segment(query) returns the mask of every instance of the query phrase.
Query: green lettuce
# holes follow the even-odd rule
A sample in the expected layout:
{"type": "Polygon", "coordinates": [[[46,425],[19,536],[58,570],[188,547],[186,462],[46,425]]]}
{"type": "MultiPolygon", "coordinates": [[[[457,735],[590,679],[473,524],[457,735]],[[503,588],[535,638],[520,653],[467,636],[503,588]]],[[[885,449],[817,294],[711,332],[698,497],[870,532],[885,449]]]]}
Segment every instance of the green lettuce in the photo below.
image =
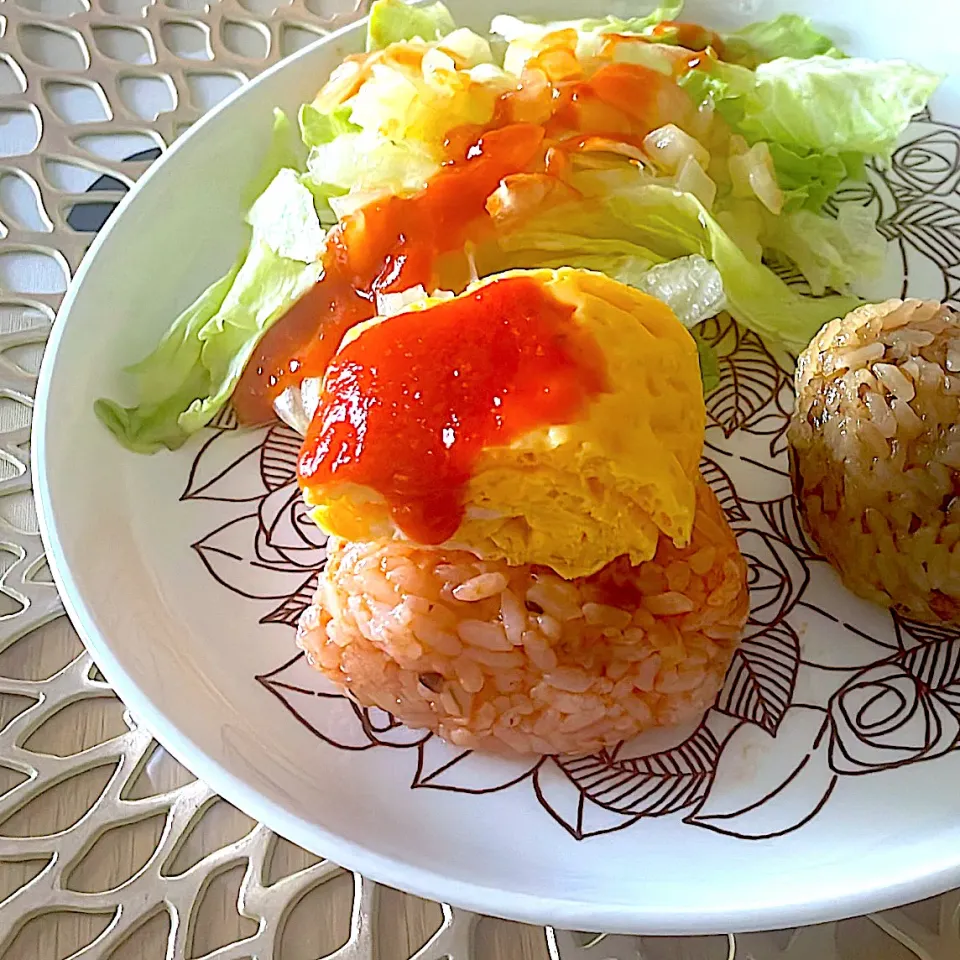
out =
{"type": "Polygon", "coordinates": [[[725,307],[726,297],[721,276],[715,265],[697,253],[672,260],[653,267],[644,274],[635,285],[644,292],[665,302],[677,317],[686,327],[691,328],[700,322],[717,314],[725,307]]]}
{"type": "Polygon", "coordinates": [[[362,128],[350,121],[352,107],[344,104],[339,105],[329,112],[320,111],[314,104],[303,104],[300,109],[298,116],[301,140],[308,149],[330,143],[342,134],[359,132],[362,128]]]}
{"type": "Polygon", "coordinates": [[[886,255],[886,242],[876,229],[874,217],[866,207],[853,204],[843,204],[836,218],[816,215],[805,209],[779,217],[767,216],[760,239],[767,250],[783,254],[797,266],[809,283],[813,293],[818,296],[828,289],[845,290],[857,280],[876,277],[882,270],[886,255]]]}
{"type": "MultiPolygon", "coordinates": [[[[497,241],[498,250],[492,263],[486,264],[480,259],[479,268],[482,275],[517,268],[552,268],[569,267],[600,272],[619,282],[639,288],[642,279],[653,265],[663,263],[665,258],[629,240],[603,236],[603,227],[583,232],[568,232],[550,215],[540,217],[528,228],[503,234],[497,241]]],[[[581,216],[577,209],[573,226],[586,228],[591,218],[581,216]]]]}
{"type": "Polygon", "coordinates": [[[604,199],[603,205],[638,242],[669,258],[698,253],[714,263],[720,274],[727,300],[727,308],[733,317],[765,339],[793,350],[802,350],[824,323],[853,309],[861,301],[847,296],[830,296],[817,299],[804,297],[786,285],[767,267],[750,259],[719,225],[709,212],[694,196],[656,185],[648,185],[604,199]]]}
{"type": "Polygon", "coordinates": [[[857,298],[839,295],[816,298],[803,296],[780,280],[766,265],[746,255],[695,196],[654,184],[647,184],[557,207],[533,218],[497,241],[511,266],[583,266],[625,280],[632,250],[637,278],[653,264],[697,254],[711,262],[720,274],[728,311],[739,322],[771,342],[799,352],[825,322],[845,314],[861,303],[857,298]],[[553,250],[543,250],[544,238],[555,237],[553,250]],[[564,237],[565,250],[557,249],[564,237]],[[607,247],[597,246],[601,238],[607,247]]]}
{"type": "Polygon", "coordinates": [[[325,232],[320,223],[311,192],[302,182],[301,174],[292,169],[283,167],[253,205],[247,216],[247,221],[264,244],[280,257],[308,263],[318,259],[322,253],[325,239],[325,232]]]}
{"type": "Polygon", "coordinates": [[[242,195],[241,202],[244,210],[248,209],[269,185],[278,171],[284,168],[302,169],[305,158],[305,151],[295,129],[286,115],[282,110],[275,108],[273,112],[274,121],[271,135],[266,154],[257,175],[253,178],[242,195]]]}
{"type": "MultiPolygon", "coordinates": [[[[148,454],[162,448],[176,449],[212,419],[228,402],[247,362],[265,332],[322,274],[322,264],[317,260],[324,238],[311,195],[296,170],[285,166],[275,171],[246,217],[251,229],[250,243],[228,273],[209,287],[178,317],[151,354],[128,369],[137,403],[127,408],[108,398],[95,402],[95,414],[126,448],[148,454]]],[[[289,155],[282,149],[271,149],[266,163],[278,163],[289,155]]],[[[284,141],[291,128],[288,122],[274,126],[284,141]]]]}
{"type": "Polygon", "coordinates": [[[712,98],[725,119],[750,142],[764,140],[807,151],[888,156],[912,117],[924,107],[941,80],[940,75],[903,61],[877,61],[820,55],[804,59],[781,58],[758,66],[755,71],[733,64],[715,62],[708,68],[691,71],[683,81],[697,100],[712,98]]]}
{"type": "Polygon", "coordinates": [[[725,60],[750,67],[782,57],[802,59],[820,55],[841,58],[846,55],[837,48],[829,37],[814,28],[809,18],[789,13],[784,13],[770,20],[757,22],[723,36],[725,60]]]}
{"type": "Polygon", "coordinates": [[[614,33],[627,34],[641,34],[663,21],[676,19],[682,11],[684,0],[676,0],[657,7],[648,14],[630,18],[620,18],[610,15],[600,18],[589,18],[563,21],[531,22],[509,15],[498,15],[491,21],[491,32],[510,42],[517,40],[535,41],[548,34],[566,29],[573,29],[582,35],[614,33]]]}
{"type": "Polygon", "coordinates": [[[720,380],[719,360],[716,350],[713,345],[704,340],[696,329],[690,331],[698,350],[702,384],[704,396],[708,395],[719,386],[720,380]]]}
{"type": "Polygon", "coordinates": [[[257,238],[244,258],[227,275],[207,289],[176,321],[150,356],[125,371],[132,376],[138,403],[128,408],[106,398],[95,402],[95,414],[125,447],[140,453],[151,453],[164,447],[176,450],[193,434],[207,424],[228,401],[261,336],[296,298],[318,279],[322,267],[317,263],[308,264],[280,257],[257,238]]]}
{"type": "Polygon", "coordinates": [[[787,211],[806,210],[817,212],[845,179],[862,177],[868,156],[888,157],[912,117],[923,108],[941,79],[936,74],[902,61],[875,61],[841,57],[835,50],[802,59],[783,57],[759,64],[755,70],[734,63],[716,62],[687,74],[682,83],[697,102],[711,101],[732,129],[751,143],[762,141],[768,144],[779,184],[784,192],[787,211]]]}
{"type": "Polygon", "coordinates": [[[428,42],[438,40],[454,30],[456,26],[447,8],[439,2],[426,5],[412,6],[400,0],[377,0],[370,9],[366,46],[368,52],[382,49],[393,43],[412,40],[418,38],[428,42]]]}
{"type": "Polygon", "coordinates": [[[784,208],[787,212],[804,209],[817,213],[845,179],[856,176],[862,166],[862,162],[848,161],[842,156],[792,147],[776,142],[770,142],[769,147],[778,183],[785,196],[784,208]]]}

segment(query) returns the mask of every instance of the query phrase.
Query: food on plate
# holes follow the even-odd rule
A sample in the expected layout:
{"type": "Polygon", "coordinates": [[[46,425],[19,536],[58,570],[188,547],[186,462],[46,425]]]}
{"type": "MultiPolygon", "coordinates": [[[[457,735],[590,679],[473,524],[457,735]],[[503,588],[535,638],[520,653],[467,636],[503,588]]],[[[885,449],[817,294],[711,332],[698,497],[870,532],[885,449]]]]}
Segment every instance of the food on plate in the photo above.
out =
{"type": "Polygon", "coordinates": [[[861,307],[842,319],[829,322],[799,358],[796,374],[796,407],[789,430],[794,489],[806,525],[823,554],[838,570],[845,584],[856,593],[917,620],[960,623],[960,315],[935,301],[891,300],[861,307]]]}
{"type": "MultiPolygon", "coordinates": [[[[885,249],[869,207],[847,204],[835,218],[824,213],[825,203],[843,180],[862,178],[867,160],[888,156],[911,116],[925,105],[939,77],[909,63],[848,57],[804,18],[786,15],[726,35],[682,21],[679,1],[627,20],[612,17],[538,24],[498,15],[485,36],[457,27],[441,4],[411,8],[397,0],[377,0],[371,11],[366,53],[350,54],[298,117],[298,130],[280,113],[249,213],[250,243],[229,272],[185,310],[152,354],[131,369],[134,404],[99,400],[96,413],[121,442],[140,453],[179,447],[230,402],[244,424],[270,420],[276,396],[308,376],[320,376],[346,330],[376,314],[377,299],[417,287],[461,291],[472,280],[514,268],[569,266],[594,270],[665,299],[688,327],[723,310],[771,343],[799,352],[823,323],[857,306],[850,284],[879,266],[885,249]],[[780,280],[765,261],[786,258],[800,269],[819,298],[803,296],[780,280]]],[[[706,390],[717,382],[710,347],[700,344],[706,390]]]]}
{"type": "MultiPolygon", "coordinates": [[[[908,63],[849,57],[806,19],[788,14],[726,34],[682,20],[679,0],[638,16],[535,23],[498,15],[485,36],[456,26],[445,7],[375,0],[364,52],[348,55],[293,124],[281,113],[246,215],[250,240],[230,270],[178,317],[152,354],[131,368],[134,404],[98,400],[95,412],[122,444],[139,453],[178,448],[228,407],[248,427],[281,418],[305,436],[297,472],[313,517],[330,535],[330,558],[298,636],[316,666],[355,696],[462,745],[548,753],[588,751],[655,725],[697,716],[716,694],[747,614],[746,568],[723,512],[697,471],[705,430],[704,396],[718,384],[718,357],[697,326],[724,311],[785,355],[799,353],[823,325],[861,305],[854,286],[882,266],[886,248],[868,205],[827,205],[842,181],[864,179],[867,163],[887,159],[911,117],[924,107],[940,78],[908,63]],[[800,271],[812,296],[786,284],[770,264],[800,271]]],[[[798,461],[816,462],[818,437],[797,441],[798,461]]]]}
{"type": "Polygon", "coordinates": [[[476,283],[455,299],[426,299],[350,332],[325,372],[300,458],[299,479],[321,525],[333,533],[315,601],[302,618],[298,640],[316,667],[365,705],[385,708],[410,726],[430,728],[459,746],[541,753],[585,753],[655,726],[697,718],[716,697],[747,614],[746,567],[722,510],[698,472],[704,415],[695,343],[662,302],[600,275],[564,269],[513,272],[476,283]]]}
{"type": "Polygon", "coordinates": [[[714,495],[703,481],[697,481],[697,509],[689,544],[679,548],[661,534],[654,559],[635,565],[621,557],[590,576],[565,581],[547,568],[482,559],[467,551],[422,548],[404,540],[384,539],[368,543],[331,540],[315,603],[303,614],[297,638],[315,666],[364,704],[381,707],[412,727],[431,729],[456,746],[546,754],[584,754],[654,727],[697,720],[716,698],[742,630],[748,604],[744,561],[714,495]]]}
{"type": "Polygon", "coordinates": [[[460,297],[411,302],[400,313],[353,328],[330,363],[308,418],[299,464],[300,481],[316,522],[331,535],[355,541],[403,536],[420,543],[464,548],[513,565],[544,564],[566,578],[590,575],[621,554],[636,564],[654,556],[661,533],[685,544],[691,535],[705,416],[696,347],[689,333],[661,301],[599,274],[567,269],[511,272],[472,284],[460,297]]]}

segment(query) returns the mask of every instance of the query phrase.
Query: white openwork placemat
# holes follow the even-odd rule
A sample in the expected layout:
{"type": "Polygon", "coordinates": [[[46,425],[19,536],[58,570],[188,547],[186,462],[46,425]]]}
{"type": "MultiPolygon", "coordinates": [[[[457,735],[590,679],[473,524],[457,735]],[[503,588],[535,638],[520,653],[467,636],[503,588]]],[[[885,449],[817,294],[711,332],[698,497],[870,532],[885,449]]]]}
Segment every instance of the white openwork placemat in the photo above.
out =
{"type": "Polygon", "coordinates": [[[125,711],[78,642],[61,608],[44,562],[30,490],[29,423],[36,368],[58,303],[93,234],[147,164],[206,109],[268,65],[361,13],[351,0],[164,0],[0,0],[0,572],[0,960],[59,960],[63,958],[233,958],[428,960],[477,958],[579,960],[956,960],[960,955],[960,893],[884,914],[794,931],[696,939],[613,937],[536,928],[479,917],[378,887],[282,840],[226,803],[171,759],[125,711]]]}

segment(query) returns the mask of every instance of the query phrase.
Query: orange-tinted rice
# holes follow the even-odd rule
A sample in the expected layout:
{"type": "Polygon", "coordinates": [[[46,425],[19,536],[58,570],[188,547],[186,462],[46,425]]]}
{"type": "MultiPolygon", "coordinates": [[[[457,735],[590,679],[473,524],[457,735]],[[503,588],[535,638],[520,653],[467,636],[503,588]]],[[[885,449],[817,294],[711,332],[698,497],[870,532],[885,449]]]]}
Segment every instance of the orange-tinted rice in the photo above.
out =
{"type": "Polygon", "coordinates": [[[347,542],[332,540],[314,604],[303,614],[297,638],[314,666],[366,706],[378,706],[412,727],[430,729],[457,746],[538,754],[588,753],[654,727],[679,723],[701,716],[718,692],[748,613],[746,566],[714,493],[701,481],[692,542],[680,549],[663,536],[654,559],[633,567],[622,557],[592,576],[566,582],[548,569],[481,560],[468,552],[424,548],[403,541],[347,542]]]}

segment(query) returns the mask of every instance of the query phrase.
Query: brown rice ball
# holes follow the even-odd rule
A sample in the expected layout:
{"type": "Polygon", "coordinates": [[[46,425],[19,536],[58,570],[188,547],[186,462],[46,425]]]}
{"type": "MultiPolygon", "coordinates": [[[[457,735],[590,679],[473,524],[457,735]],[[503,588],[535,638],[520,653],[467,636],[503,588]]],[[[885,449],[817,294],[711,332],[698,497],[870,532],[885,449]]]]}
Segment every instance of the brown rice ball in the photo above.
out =
{"type": "Polygon", "coordinates": [[[635,567],[622,557],[590,577],[566,581],[547,568],[480,560],[468,552],[423,548],[403,541],[347,542],[331,540],[316,599],[301,620],[297,639],[313,665],[364,705],[383,708],[411,727],[430,729],[457,746],[538,754],[589,753],[655,726],[697,719],[715,699],[749,610],[745,564],[715,496],[701,480],[691,544],[679,550],[664,536],[654,559],[635,567]]]}
{"type": "Polygon", "coordinates": [[[788,433],[794,488],[805,523],[820,549],[852,592],[918,620],[960,622],[960,337],[960,316],[937,302],[891,300],[877,305],[866,305],[826,325],[799,358],[796,374],[796,405],[788,433]]]}

